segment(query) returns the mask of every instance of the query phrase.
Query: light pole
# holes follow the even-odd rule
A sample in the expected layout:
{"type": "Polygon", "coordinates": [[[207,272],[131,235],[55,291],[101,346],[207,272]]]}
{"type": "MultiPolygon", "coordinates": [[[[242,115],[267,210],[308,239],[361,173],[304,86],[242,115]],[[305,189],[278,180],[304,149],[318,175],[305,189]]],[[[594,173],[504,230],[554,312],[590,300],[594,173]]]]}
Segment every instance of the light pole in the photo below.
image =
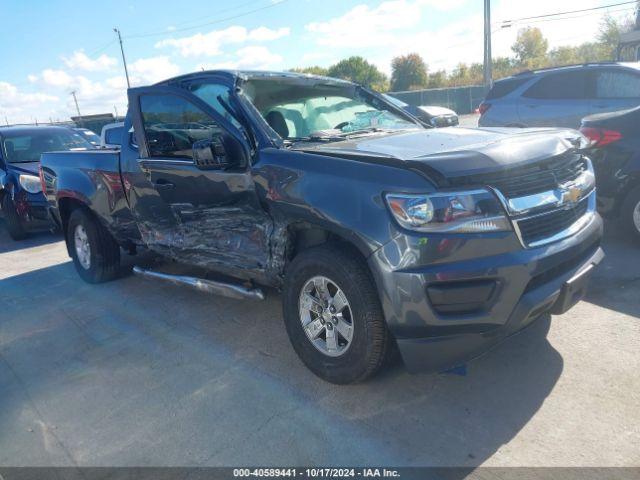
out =
{"type": "Polygon", "coordinates": [[[487,90],[491,87],[492,81],[492,65],[491,42],[491,33],[490,10],[490,0],[484,0],[484,66],[483,70],[484,78],[484,85],[487,90]]]}
{"type": "Polygon", "coordinates": [[[128,88],[130,88],[130,81],[128,73],[127,65],[122,41],[121,34],[118,28],[113,28],[114,32],[117,34],[121,50],[122,58],[126,77],[127,85],[128,88]]]}
{"type": "Polygon", "coordinates": [[[79,107],[76,95],[76,91],[75,90],[71,92],[71,94],[73,97],[75,104],[77,112],[79,118],[80,126],[83,126],[83,122],[79,107]]]}

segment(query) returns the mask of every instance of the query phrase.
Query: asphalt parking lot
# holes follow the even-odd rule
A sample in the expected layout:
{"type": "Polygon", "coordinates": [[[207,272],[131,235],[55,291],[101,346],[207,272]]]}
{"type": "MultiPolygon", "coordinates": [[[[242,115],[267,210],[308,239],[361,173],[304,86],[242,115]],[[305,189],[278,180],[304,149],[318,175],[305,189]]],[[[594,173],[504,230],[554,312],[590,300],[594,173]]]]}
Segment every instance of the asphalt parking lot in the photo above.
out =
{"type": "Polygon", "coordinates": [[[640,247],[609,229],[604,245],[608,256],[595,275],[588,298],[565,315],[542,321],[469,365],[466,375],[408,375],[396,361],[371,382],[355,386],[334,386],[317,379],[301,364],[288,342],[281,318],[279,298],[272,292],[263,303],[224,299],[129,276],[104,285],[85,285],[76,274],[59,236],[40,234],[18,244],[9,240],[0,220],[0,464],[7,466],[39,465],[124,466],[276,465],[599,466],[631,466],[640,464],[640,247]]]}

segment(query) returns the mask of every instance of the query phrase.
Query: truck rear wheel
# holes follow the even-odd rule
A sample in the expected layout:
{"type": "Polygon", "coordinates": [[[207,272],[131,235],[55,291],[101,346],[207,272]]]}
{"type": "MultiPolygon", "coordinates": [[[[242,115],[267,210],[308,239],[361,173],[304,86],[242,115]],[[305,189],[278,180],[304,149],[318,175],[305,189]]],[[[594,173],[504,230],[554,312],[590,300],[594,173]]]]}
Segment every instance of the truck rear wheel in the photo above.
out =
{"type": "Polygon", "coordinates": [[[109,232],[90,214],[81,209],[77,209],[72,212],[68,222],[67,239],[70,253],[77,271],[83,280],[89,283],[102,283],[113,279],[119,274],[120,260],[120,248],[109,232]]]}
{"type": "Polygon", "coordinates": [[[339,384],[357,383],[375,374],[383,364],[387,351],[389,336],[375,285],[364,261],[348,249],[344,249],[339,245],[324,245],[304,251],[296,257],[287,268],[283,298],[284,321],[292,346],[305,365],[319,377],[329,382],[339,384]]]}
{"type": "Polygon", "coordinates": [[[26,231],[18,214],[14,203],[9,194],[5,194],[2,199],[2,209],[4,214],[6,226],[10,237],[15,241],[22,240],[27,237],[26,231]]]}

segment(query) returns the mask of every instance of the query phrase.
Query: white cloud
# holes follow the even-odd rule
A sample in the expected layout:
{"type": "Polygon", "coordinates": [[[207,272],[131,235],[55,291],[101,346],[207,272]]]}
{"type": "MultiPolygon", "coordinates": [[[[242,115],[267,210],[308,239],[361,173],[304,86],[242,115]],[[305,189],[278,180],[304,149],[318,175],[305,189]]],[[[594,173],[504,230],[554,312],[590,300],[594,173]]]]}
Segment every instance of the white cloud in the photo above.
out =
{"type": "Polygon", "coordinates": [[[103,54],[93,59],[87,56],[83,49],[75,51],[70,57],[62,57],[63,62],[68,68],[87,71],[102,71],[109,70],[117,64],[117,60],[113,57],[103,54]]]}
{"type": "Polygon", "coordinates": [[[175,64],[170,61],[169,57],[165,56],[158,56],[154,57],[138,59],[129,66],[129,71],[132,76],[133,83],[140,85],[157,82],[175,76],[180,72],[180,68],[175,64]]]}
{"type": "Polygon", "coordinates": [[[226,44],[233,44],[242,43],[248,41],[271,41],[289,35],[290,29],[285,27],[275,30],[264,27],[259,27],[253,30],[248,31],[245,27],[237,26],[232,26],[222,30],[215,30],[205,34],[200,33],[187,37],[163,40],[155,44],[156,48],[172,47],[178,50],[179,54],[184,57],[203,56],[216,56],[222,53],[221,47],[226,44]]]}
{"type": "Polygon", "coordinates": [[[263,26],[264,27],[259,27],[249,32],[247,36],[247,40],[262,42],[268,41],[272,41],[289,35],[291,30],[287,27],[283,27],[276,30],[273,30],[263,26]]]}
{"type": "Polygon", "coordinates": [[[217,63],[202,63],[196,66],[197,70],[205,70],[226,69],[233,70],[237,69],[256,70],[273,70],[282,68],[283,59],[280,55],[272,53],[266,46],[248,46],[240,49],[232,56],[228,59],[217,63]]]}
{"type": "Polygon", "coordinates": [[[43,82],[48,85],[56,87],[70,87],[73,85],[74,81],[73,77],[63,70],[55,69],[46,69],[42,71],[41,77],[43,82]]]}
{"type": "MultiPolygon", "coordinates": [[[[43,119],[66,119],[75,114],[75,107],[70,92],[75,91],[82,114],[113,112],[114,106],[122,113],[126,111],[127,99],[127,86],[124,72],[116,76],[106,76],[102,74],[93,74],[93,77],[76,74],[71,70],[48,68],[36,75],[32,74],[28,76],[29,81],[35,86],[40,93],[13,93],[6,83],[0,86],[0,104],[9,115],[12,121],[30,121],[34,118],[43,119]],[[6,106],[8,99],[12,99],[12,110],[6,106]],[[45,100],[51,104],[44,107],[37,102],[43,103],[45,100]]],[[[157,56],[135,60],[128,65],[132,85],[147,85],[177,75],[181,69],[166,56],[157,56]]]]}
{"type": "Polygon", "coordinates": [[[339,48],[347,46],[351,48],[382,47],[394,43],[398,34],[422,24],[424,7],[441,10],[447,10],[457,8],[462,5],[463,0],[450,0],[446,2],[430,0],[393,0],[383,2],[374,7],[364,4],[357,5],[342,15],[324,22],[311,22],[305,26],[306,30],[315,35],[317,45],[339,48]]]}
{"type": "MultiPolygon", "coordinates": [[[[31,118],[25,116],[25,112],[33,112],[44,111],[43,107],[59,100],[57,96],[41,93],[24,93],[11,83],[0,81],[0,109],[7,118],[12,122],[16,122],[31,121],[31,118]]],[[[46,117],[40,116],[41,119],[46,117]]]]}

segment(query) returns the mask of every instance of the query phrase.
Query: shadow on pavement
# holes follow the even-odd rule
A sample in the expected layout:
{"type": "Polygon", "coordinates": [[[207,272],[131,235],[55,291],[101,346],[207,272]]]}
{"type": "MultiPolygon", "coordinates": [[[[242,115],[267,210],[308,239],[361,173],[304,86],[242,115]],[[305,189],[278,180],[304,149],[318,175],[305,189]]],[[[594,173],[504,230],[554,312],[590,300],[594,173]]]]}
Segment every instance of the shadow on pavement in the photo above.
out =
{"type": "Polygon", "coordinates": [[[466,375],[408,375],[397,361],[368,383],[352,386],[334,386],[317,379],[299,361],[288,342],[281,317],[279,298],[272,294],[261,304],[209,296],[131,277],[98,286],[81,283],[69,262],[0,281],[0,303],[5,305],[0,324],[0,429],[0,464],[66,464],[70,457],[84,465],[394,465],[398,466],[425,465],[474,467],[481,464],[518,434],[545,401],[563,370],[563,359],[546,339],[550,319],[545,318],[472,363],[466,375]]]}
{"type": "Polygon", "coordinates": [[[594,273],[585,300],[593,304],[629,315],[640,318],[640,301],[638,297],[640,290],[640,243],[623,229],[615,221],[605,221],[605,233],[602,246],[607,256],[594,273]]]}
{"type": "Polygon", "coordinates": [[[47,231],[30,233],[26,239],[18,241],[15,241],[10,238],[4,224],[4,219],[0,217],[0,253],[5,253],[45,245],[63,240],[63,237],[61,233],[52,233],[47,231]]]}

